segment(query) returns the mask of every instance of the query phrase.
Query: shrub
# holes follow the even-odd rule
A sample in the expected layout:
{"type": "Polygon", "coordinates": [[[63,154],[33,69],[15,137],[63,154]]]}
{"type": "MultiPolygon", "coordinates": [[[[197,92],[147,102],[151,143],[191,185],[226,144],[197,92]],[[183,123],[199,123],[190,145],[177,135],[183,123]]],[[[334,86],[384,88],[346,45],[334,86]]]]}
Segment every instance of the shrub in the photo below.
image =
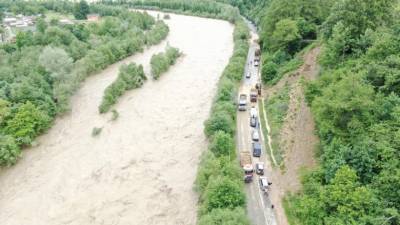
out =
{"type": "Polygon", "coordinates": [[[117,112],[114,108],[111,112],[112,112],[112,115],[111,120],[114,121],[118,119],[119,115],[118,110],[117,112]]]}
{"type": "Polygon", "coordinates": [[[150,63],[151,67],[151,71],[153,78],[157,80],[160,77],[162,73],[166,72],[169,68],[170,66],[175,64],[176,60],[181,54],[177,48],[169,47],[167,47],[165,53],[159,53],[152,56],[150,63]]]}
{"type": "Polygon", "coordinates": [[[94,127],[92,130],[92,135],[91,133],[92,137],[98,136],[101,132],[102,130],[102,128],[94,127]]]}

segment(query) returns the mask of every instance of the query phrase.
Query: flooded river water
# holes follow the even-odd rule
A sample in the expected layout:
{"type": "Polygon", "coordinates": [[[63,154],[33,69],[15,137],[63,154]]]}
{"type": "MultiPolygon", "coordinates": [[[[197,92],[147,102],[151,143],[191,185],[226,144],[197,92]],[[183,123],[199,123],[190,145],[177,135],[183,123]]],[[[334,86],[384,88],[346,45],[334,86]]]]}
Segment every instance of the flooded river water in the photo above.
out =
{"type": "Polygon", "coordinates": [[[233,47],[232,35],[233,26],[223,21],[171,14],[171,19],[166,21],[170,28],[170,33],[166,40],[161,43],[111,66],[102,72],[87,79],[82,87],[72,99],[72,111],[56,120],[53,126],[48,132],[37,139],[38,145],[24,151],[23,157],[15,166],[0,171],[0,220],[2,225],[84,225],[93,224],[116,225],[188,225],[196,223],[197,199],[193,186],[200,155],[207,145],[203,130],[203,122],[207,118],[218,80],[232,53],[233,47]],[[157,81],[148,80],[142,88],[130,91],[123,96],[115,107],[121,116],[115,121],[110,121],[111,114],[99,115],[98,108],[104,90],[117,76],[119,66],[123,63],[134,62],[143,64],[147,73],[149,72],[149,62],[152,54],[163,51],[167,44],[179,48],[184,54],[173,67],[157,81]],[[94,127],[103,127],[101,134],[95,138],[90,135],[94,127]]]}

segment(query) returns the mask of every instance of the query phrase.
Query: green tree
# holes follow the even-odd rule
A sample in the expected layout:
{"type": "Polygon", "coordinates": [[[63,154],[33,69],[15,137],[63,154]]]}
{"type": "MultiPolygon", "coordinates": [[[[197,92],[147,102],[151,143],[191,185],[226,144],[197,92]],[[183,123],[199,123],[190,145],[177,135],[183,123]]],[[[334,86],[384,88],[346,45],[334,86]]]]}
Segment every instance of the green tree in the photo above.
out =
{"type": "Polygon", "coordinates": [[[210,145],[210,149],[217,157],[222,156],[228,156],[231,158],[235,158],[235,147],[234,142],[231,136],[223,131],[217,131],[214,135],[212,141],[210,145]]]}
{"type": "Polygon", "coordinates": [[[36,23],[36,27],[39,32],[44,33],[47,28],[47,26],[48,26],[46,22],[43,18],[38,18],[40,19],[37,19],[36,23]]]}
{"type": "Polygon", "coordinates": [[[29,101],[24,104],[18,107],[16,112],[14,116],[9,120],[8,120],[6,125],[5,130],[8,134],[14,137],[19,145],[24,145],[32,143],[33,138],[37,136],[40,132],[44,130],[48,127],[51,120],[49,116],[44,112],[40,110],[34,105],[29,101]]]}
{"type": "Polygon", "coordinates": [[[297,24],[297,22],[293,20],[289,19],[285,19],[281,20],[275,24],[275,29],[271,37],[271,47],[270,45],[271,50],[275,51],[280,49],[284,49],[288,52],[292,54],[297,50],[299,45],[298,42],[299,42],[301,38],[297,24]]]}
{"type": "Polygon", "coordinates": [[[69,76],[72,68],[73,62],[72,58],[62,49],[56,47],[46,46],[41,53],[39,57],[39,62],[51,75],[56,81],[57,81],[67,80],[71,78],[69,76]]]}
{"type": "Polygon", "coordinates": [[[230,179],[226,178],[218,178],[209,183],[204,197],[205,199],[203,208],[207,211],[205,212],[210,212],[215,209],[222,208],[226,208],[233,209],[237,207],[241,207],[245,205],[245,195],[239,183],[236,183],[230,179]]]}
{"type": "Polygon", "coordinates": [[[234,134],[235,126],[234,121],[227,114],[223,113],[215,113],[211,115],[211,116],[205,123],[205,134],[209,137],[213,135],[218,131],[223,131],[228,134],[232,135],[234,134]]]}
{"type": "Polygon", "coordinates": [[[18,32],[16,36],[16,44],[19,49],[20,49],[25,46],[28,46],[33,44],[33,37],[31,32],[18,32]]]}
{"type": "Polygon", "coordinates": [[[79,20],[85,20],[87,18],[87,14],[89,14],[90,10],[90,8],[88,4],[85,0],[81,0],[80,2],[75,5],[74,14],[75,18],[79,20]]]}
{"type": "Polygon", "coordinates": [[[16,163],[16,162],[21,154],[21,151],[14,139],[14,138],[8,135],[4,135],[0,134],[0,166],[10,166],[16,163]]]}

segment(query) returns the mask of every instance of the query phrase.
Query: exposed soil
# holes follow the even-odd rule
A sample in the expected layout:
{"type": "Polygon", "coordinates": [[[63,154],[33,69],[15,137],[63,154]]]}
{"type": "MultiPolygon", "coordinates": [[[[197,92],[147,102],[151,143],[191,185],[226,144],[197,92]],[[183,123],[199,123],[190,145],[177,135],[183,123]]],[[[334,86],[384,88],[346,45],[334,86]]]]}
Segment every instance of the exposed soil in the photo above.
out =
{"type": "Polygon", "coordinates": [[[275,207],[278,224],[283,225],[288,225],[282,203],[282,199],[286,193],[298,191],[301,187],[299,173],[302,168],[312,168],[315,164],[314,154],[315,148],[318,143],[318,138],[315,134],[315,124],[310,109],[306,104],[302,87],[300,83],[300,78],[303,77],[307,80],[312,80],[316,78],[319,71],[319,67],[317,63],[317,57],[320,52],[320,47],[316,47],[308,52],[303,56],[304,60],[304,64],[297,70],[287,75],[283,78],[274,86],[265,90],[265,95],[270,96],[274,94],[287,84],[290,86],[290,98],[288,112],[283,125],[280,136],[281,136],[280,145],[284,153],[284,168],[277,168],[273,169],[272,179],[273,185],[271,192],[271,200],[275,207]]]}
{"type": "Polygon", "coordinates": [[[203,133],[203,122],[207,118],[218,80],[233,51],[233,26],[224,21],[171,14],[171,19],[165,21],[171,29],[166,41],[141,53],[110,66],[102,72],[87,79],[83,86],[72,99],[72,110],[69,114],[57,119],[50,131],[37,139],[38,145],[24,151],[23,157],[16,166],[0,171],[0,220],[2,225],[87,225],[91,224],[120,225],[187,225],[196,223],[197,196],[192,189],[200,154],[207,146],[206,139],[203,133]],[[123,63],[134,62],[143,64],[146,72],[149,72],[149,62],[152,54],[163,51],[167,43],[180,49],[184,54],[172,68],[157,81],[148,80],[142,88],[130,91],[123,96],[115,107],[121,116],[115,121],[110,121],[111,114],[101,115],[97,111],[104,90],[117,76],[119,66],[123,63]],[[94,127],[103,127],[101,134],[95,138],[90,135],[94,127]]]}

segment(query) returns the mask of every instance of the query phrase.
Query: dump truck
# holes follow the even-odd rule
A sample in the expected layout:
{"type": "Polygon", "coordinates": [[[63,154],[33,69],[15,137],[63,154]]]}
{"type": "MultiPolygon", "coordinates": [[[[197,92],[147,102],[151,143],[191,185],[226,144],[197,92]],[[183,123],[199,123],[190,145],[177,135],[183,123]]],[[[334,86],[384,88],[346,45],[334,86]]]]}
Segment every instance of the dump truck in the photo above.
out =
{"type": "Polygon", "coordinates": [[[247,101],[247,95],[245,94],[240,94],[239,99],[238,110],[241,111],[246,111],[247,101]]]}
{"type": "Polygon", "coordinates": [[[253,174],[254,168],[253,168],[251,155],[249,151],[241,151],[240,154],[240,164],[244,171],[244,176],[243,178],[245,183],[247,183],[251,182],[253,178],[253,174]]]}
{"type": "Polygon", "coordinates": [[[253,102],[257,102],[258,94],[257,89],[255,88],[251,88],[250,93],[250,101],[253,102]]]}

